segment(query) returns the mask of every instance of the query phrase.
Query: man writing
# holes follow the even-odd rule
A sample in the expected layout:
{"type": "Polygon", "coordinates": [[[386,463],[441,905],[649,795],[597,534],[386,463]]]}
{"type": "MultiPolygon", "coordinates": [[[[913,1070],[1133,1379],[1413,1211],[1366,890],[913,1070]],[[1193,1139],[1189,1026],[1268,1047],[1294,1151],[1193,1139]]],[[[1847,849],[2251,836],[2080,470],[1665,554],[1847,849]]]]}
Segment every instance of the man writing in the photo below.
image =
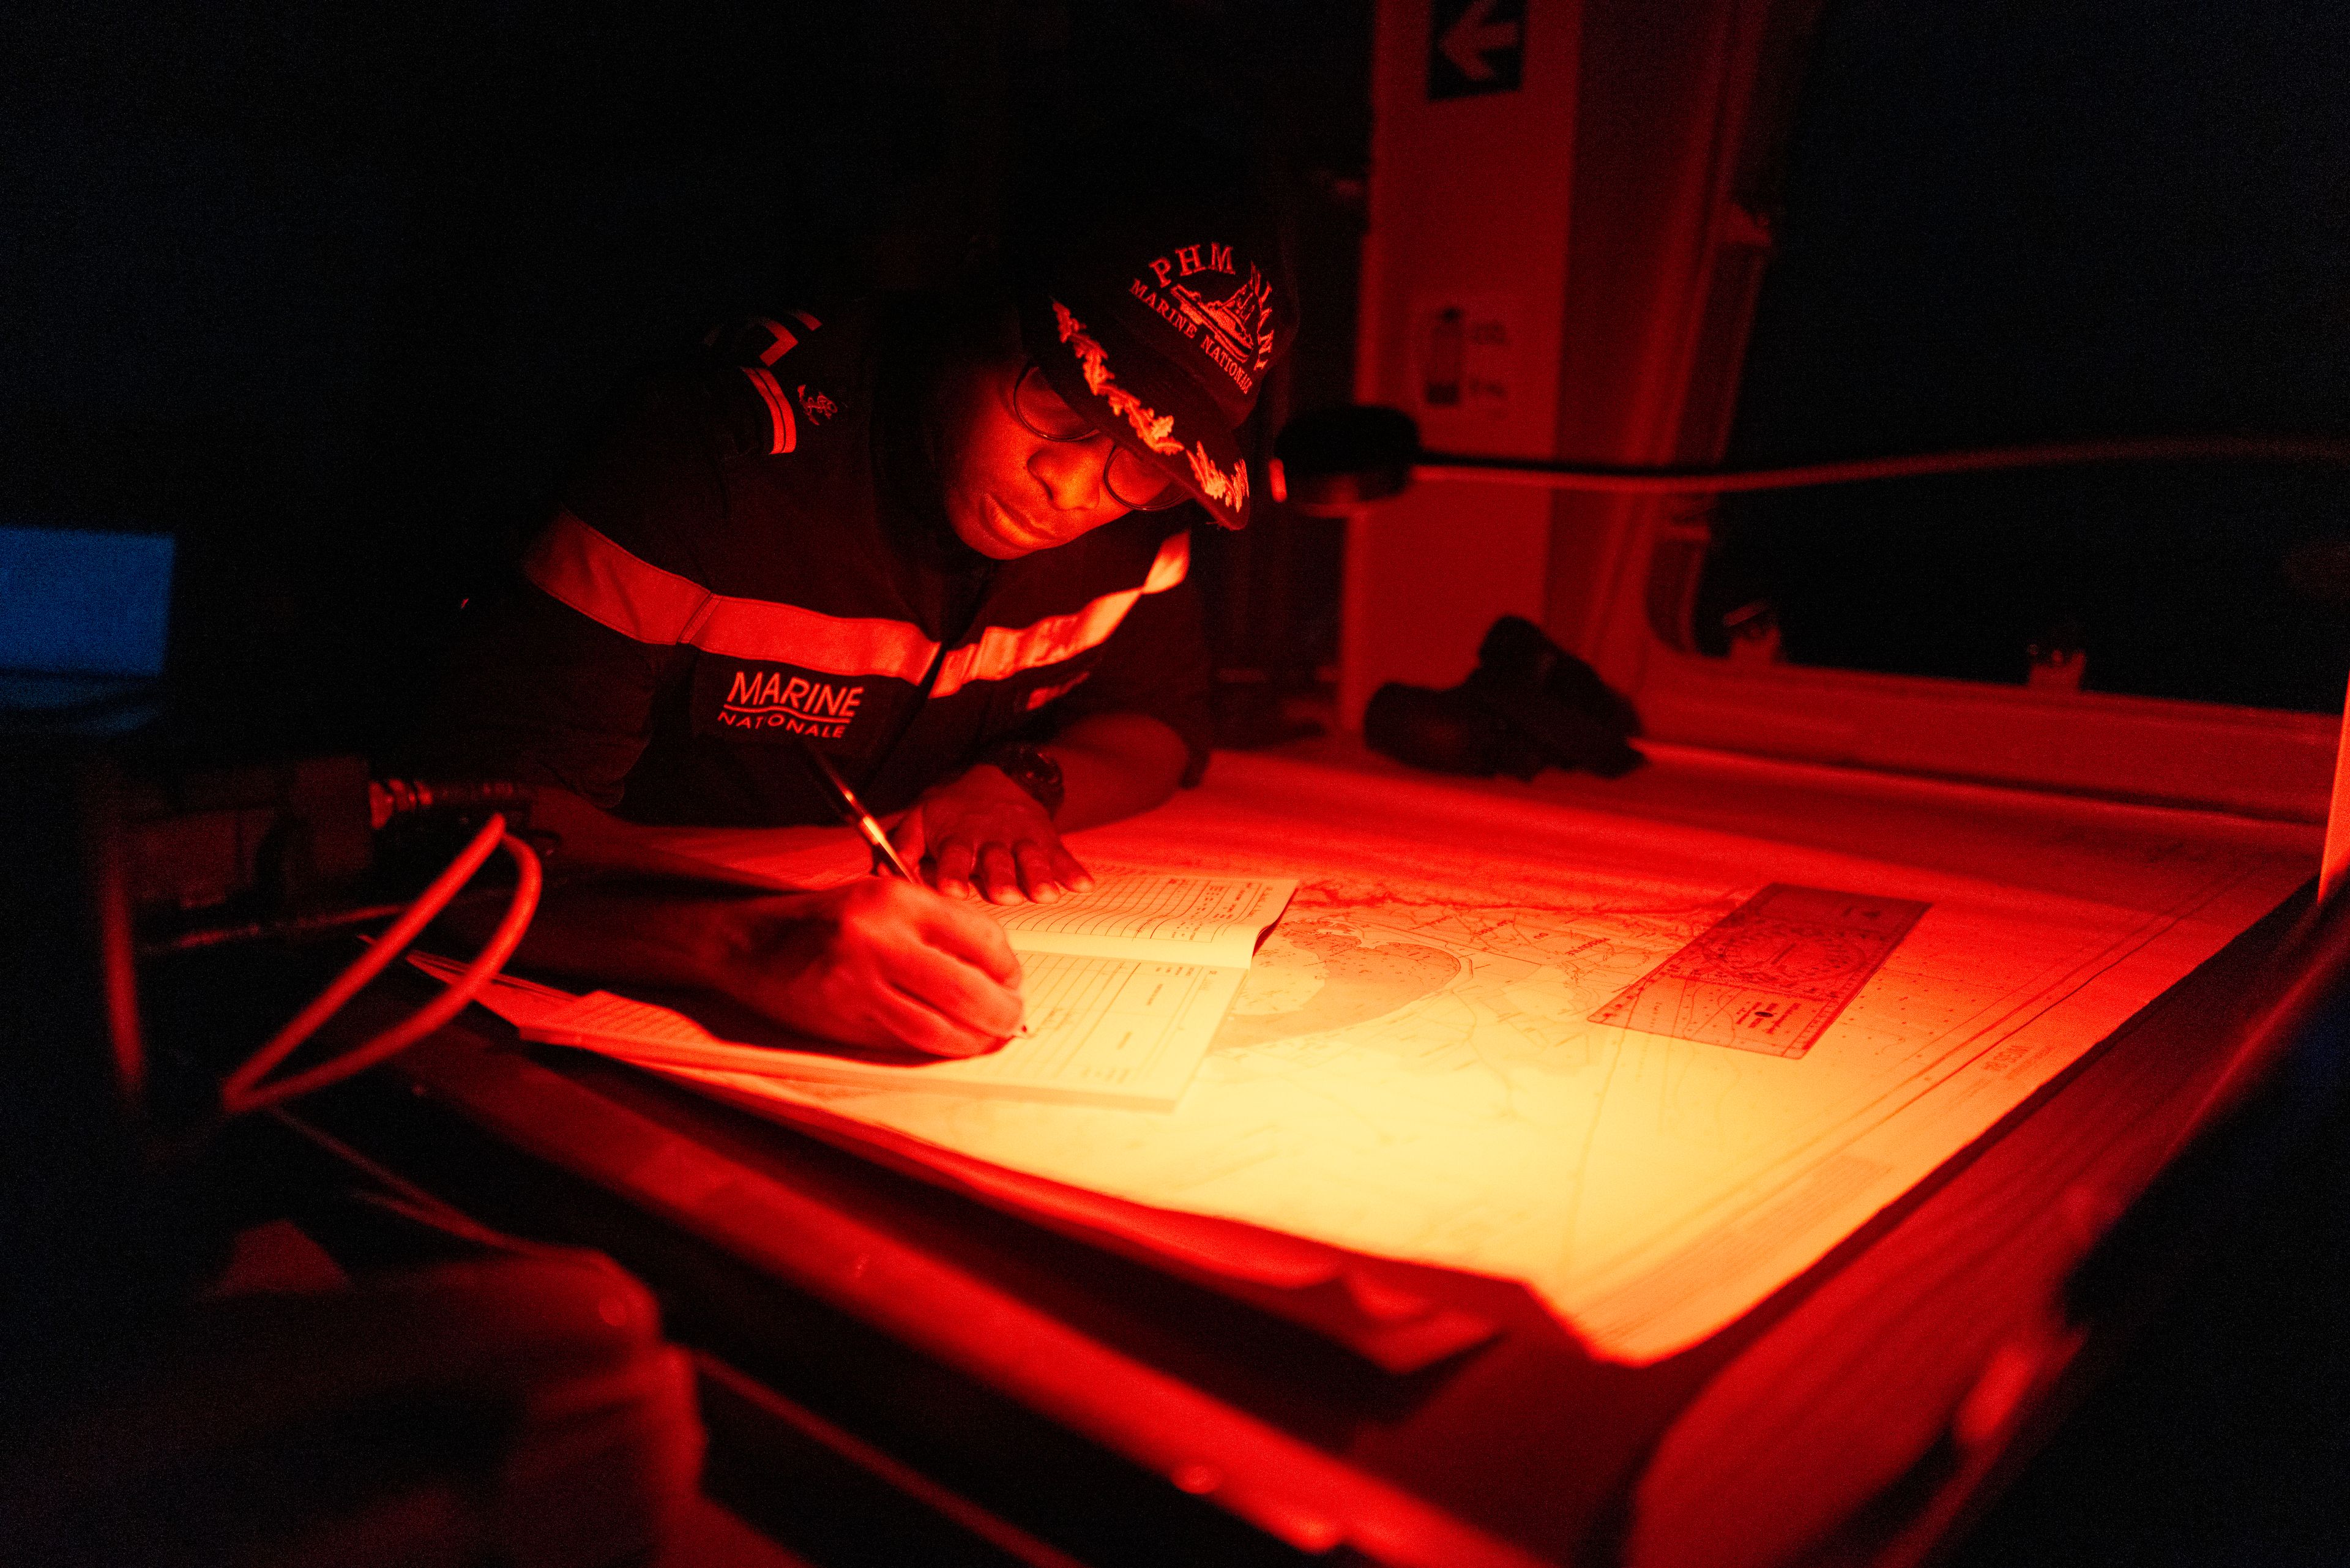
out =
{"type": "Polygon", "coordinates": [[[1091,882],[1059,836],[1153,806],[1205,764],[1207,659],[1189,566],[1188,502],[1227,528],[1245,524],[1252,488],[1236,434],[1295,322],[1273,257],[1212,213],[1118,217],[1016,267],[1010,282],[941,299],[871,302],[759,318],[713,338],[702,361],[650,383],[577,473],[508,590],[474,600],[437,724],[436,749],[475,771],[560,789],[632,823],[776,826],[835,820],[801,747],[819,747],[876,811],[896,815],[891,837],[937,889],[886,880],[755,898],[608,890],[550,902],[523,957],[543,968],[714,991],[820,1038],[954,1055],[990,1049],[1019,1025],[1018,967],[997,926],[969,901],[1050,900],[1091,882]]]}

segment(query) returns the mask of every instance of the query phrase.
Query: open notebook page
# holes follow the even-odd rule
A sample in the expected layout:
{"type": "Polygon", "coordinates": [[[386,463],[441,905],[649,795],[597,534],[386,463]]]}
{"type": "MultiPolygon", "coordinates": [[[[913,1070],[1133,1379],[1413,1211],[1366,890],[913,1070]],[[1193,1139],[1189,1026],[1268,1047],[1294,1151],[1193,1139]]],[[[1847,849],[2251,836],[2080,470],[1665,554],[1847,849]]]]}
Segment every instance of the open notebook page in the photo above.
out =
{"type": "Polygon", "coordinates": [[[1006,930],[1012,946],[1022,953],[1049,952],[1248,968],[1260,936],[1275,920],[1297,888],[1295,880],[1147,871],[1118,871],[1102,874],[1093,888],[1050,903],[989,907],[1006,930]]]}
{"type": "MultiPolygon", "coordinates": [[[[525,982],[503,981],[485,1000],[531,1040],[590,1049],[650,1065],[715,1069],[813,1082],[1164,1109],[1182,1096],[1228,1008],[1263,930],[1273,923],[1295,889],[1295,881],[1134,872],[1105,876],[1092,890],[1048,906],[991,907],[1022,953],[1026,1020],[1020,1033],[986,1056],[957,1060],[879,1055],[795,1040],[764,1023],[732,1018],[728,1009],[680,1002],[684,1011],[602,991],[577,997],[525,982]]],[[[418,959],[419,966],[445,979],[440,961],[418,959]]]]}
{"type": "Polygon", "coordinates": [[[1243,971],[1043,953],[1026,962],[1027,1025],[994,1053],[965,1059],[872,1056],[809,1043],[806,1050],[725,1040],[681,1012],[604,992],[590,992],[559,1010],[514,1021],[525,1039],[591,1049],[648,1065],[718,1069],[798,1080],[898,1089],[1159,1108],[1174,1105],[1190,1082],[1241,981],[1243,971]]]}

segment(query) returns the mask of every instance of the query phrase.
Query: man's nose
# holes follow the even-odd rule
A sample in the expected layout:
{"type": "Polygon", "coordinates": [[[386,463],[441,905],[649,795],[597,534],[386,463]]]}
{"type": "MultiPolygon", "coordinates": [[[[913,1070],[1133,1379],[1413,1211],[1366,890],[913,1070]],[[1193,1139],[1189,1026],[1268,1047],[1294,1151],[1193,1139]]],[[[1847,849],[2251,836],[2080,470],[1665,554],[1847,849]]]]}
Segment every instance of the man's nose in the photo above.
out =
{"type": "Polygon", "coordinates": [[[1046,489],[1055,509],[1065,512],[1089,512],[1107,509],[1125,510],[1105,488],[1105,473],[1111,443],[1106,435],[1085,441],[1042,443],[1029,459],[1028,469],[1046,489]]]}

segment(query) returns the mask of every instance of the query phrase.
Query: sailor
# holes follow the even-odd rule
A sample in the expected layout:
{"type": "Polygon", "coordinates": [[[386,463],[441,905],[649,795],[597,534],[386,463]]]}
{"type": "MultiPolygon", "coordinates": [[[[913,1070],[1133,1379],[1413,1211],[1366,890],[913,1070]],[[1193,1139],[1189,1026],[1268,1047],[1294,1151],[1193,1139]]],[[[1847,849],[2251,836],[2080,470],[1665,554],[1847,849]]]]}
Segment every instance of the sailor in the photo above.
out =
{"type": "Polygon", "coordinates": [[[510,585],[471,601],[427,753],[473,772],[556,788],[634,824],[793,825],[837,820],[801,747],[824,751],[932,886],[877,880],[822,891],[746,898],[609,893],[549,900],[523,959],[560,971],[711,989],[819,1038],[955,1055],[989,1049],[1019,1025],[1018,969],[997,925],[967,901],[1050,900],[1091,882],[1060,835],[1147,809],[1201,775],[1209,741],[1207,661],[1188,524],[1244,525],[1255,490],[1237,434],[1295,328],[1281,268],[1248,226],[1193,202],[1113,215],[948,296],[872,299],[779,311],[712,335],[696,361],[650,379],[575,472],[510,585]]]}

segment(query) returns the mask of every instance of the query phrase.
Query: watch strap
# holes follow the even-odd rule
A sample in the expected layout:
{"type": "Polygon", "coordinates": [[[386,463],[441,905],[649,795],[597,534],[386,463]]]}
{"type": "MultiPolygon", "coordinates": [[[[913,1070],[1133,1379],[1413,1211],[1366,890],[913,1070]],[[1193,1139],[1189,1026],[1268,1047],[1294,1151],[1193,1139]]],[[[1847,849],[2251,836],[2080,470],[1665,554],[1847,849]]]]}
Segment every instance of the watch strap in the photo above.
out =
{"type": "Polygon", "coordinates": [[[982,763],[994,767],[1042,805],[1049,818],[1056,815],[1066,794],[1062,768],[1050,755],[1033,743],[1019,742],[996,746],[982,755],[982,763]]]}

